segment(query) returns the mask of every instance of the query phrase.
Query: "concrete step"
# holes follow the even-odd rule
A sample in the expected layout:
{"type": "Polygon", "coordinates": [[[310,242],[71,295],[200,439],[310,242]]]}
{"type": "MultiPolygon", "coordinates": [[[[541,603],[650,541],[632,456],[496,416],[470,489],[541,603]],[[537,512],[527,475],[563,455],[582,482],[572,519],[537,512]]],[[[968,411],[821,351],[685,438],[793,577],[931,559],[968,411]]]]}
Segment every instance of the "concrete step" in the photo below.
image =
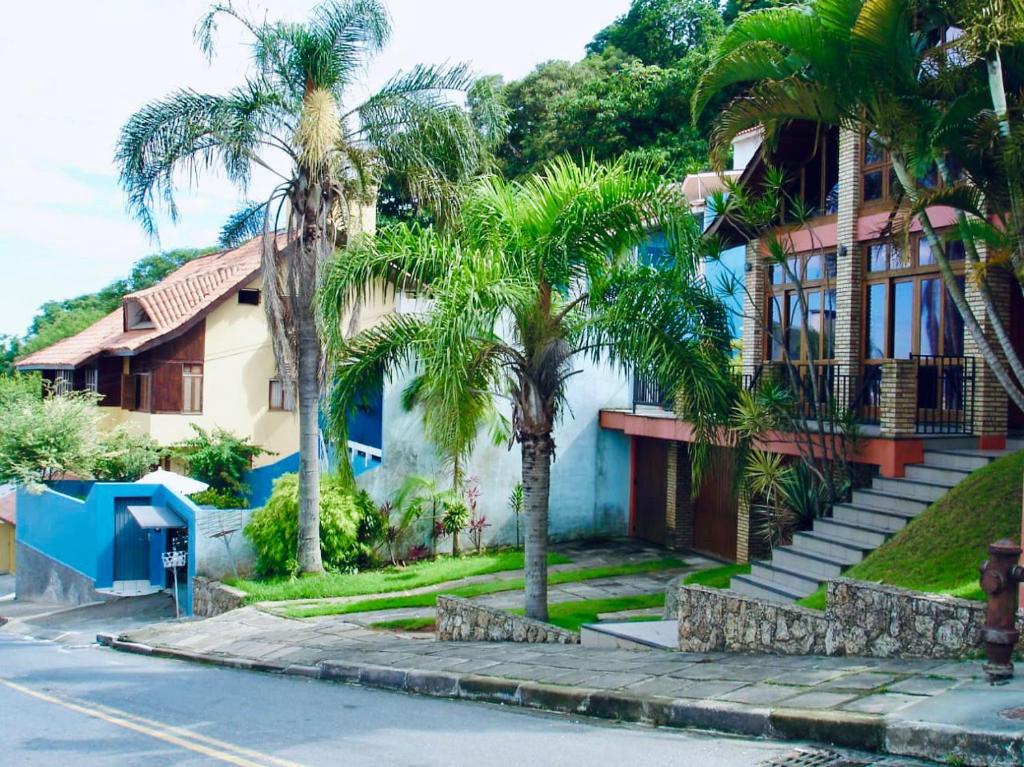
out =
{"type": "Polygon", "coordinates": [[[854,490],[850,505],[859,507],[876,509],[888,512],[898,513],[908,516],[915,516],[927,508],[929,502],[922,499],[910,498],[885,492],[867,489],[854,490]]]}
{"type": "Polygon", "coordinates": [[[803,595],[792,592],[777,584],[761,580],[750,575],[742,575],[732,577],[730,584],[730,590],[742,595],[773,601],[784,602],[792,602],[799,598],[803,595]]]}
{"type": "Polygon", "coordinates": [[[924,500],[930,502],[937,500],[947,493],[949,488],[945,486],[925,482],[903,479],[876,477],[872,484],[872,489],[878,491],[901,497],[924,500]]]}
{"type": "Polygon", "coordinates": [[[822,555],[846,565],[858,564],[872,549],[871,547],[836,539],[810,531],[794,533],[793,546],[811,553],[822,555]]]}
{"type": "Polygon", "coordinates": [[[845,523],[832,519],[822,518],[815,521],[813,531],[823,536],[841,541],[859,545],[870,551],[884,543],[892,533],[878,528],[845,523]]]}
{"type": "Polygon", "coordinates": [[[810,574],[793,571],[777,565],[772,562],[753,562],[750,575],[754,578],[781,587],[786,591],[795,594],[799,597],[805,596],[815,591],[824,579],[817,578],[810,574]]]}
{"type": "Polygon", "coordinates": [[[925,464],[906,465],[905,474],[905,479],[918,480],[949,487],[955,486],[969,475],[971,471],[942,467],[938,467],[925,464]]]}
{"type": "Polygon", "coordinates": [[[898,512],[894,512],[846,504],[838,504],[833,509],[833,519],[840,522],[865,527],[872,527],[891,532],[895,532],[901,530],[913,516],[898,512]]]}
{"type": "Polygon", "coordinates": [[[808,550],[800,546],[797,541],[793,545],[777,547],[773,552],[771,562],[772,566],[778,566],[790,571],[807,574],[823,580],[834,578],[840,575],[848,565],[829,556],[808,550]]]}
{"type": "Polygon", "coordinates": [[[966,452],[960,452],[948,450],[925,450],[924,455],[924,464],[929,466],[954,469],[969,472],[985,466],[991,461],[993,457],[966,452]]]}
{"type": "Polygon", "coordinates": [[[581,626],[581,646],[607,649],[622,649],[638,651],[663,650],[679,650],[678,620],[669,620],[634,622],[603,622],[581,626]]]}

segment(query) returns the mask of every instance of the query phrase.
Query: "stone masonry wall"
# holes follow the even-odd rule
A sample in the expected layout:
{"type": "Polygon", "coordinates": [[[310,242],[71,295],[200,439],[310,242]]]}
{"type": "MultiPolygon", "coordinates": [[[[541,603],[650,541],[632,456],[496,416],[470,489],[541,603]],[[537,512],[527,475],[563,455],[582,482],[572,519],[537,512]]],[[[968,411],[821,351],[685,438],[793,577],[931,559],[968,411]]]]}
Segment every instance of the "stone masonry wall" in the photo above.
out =
{"type": "Polygon", "coordinates": [[[245,592],[204,577],[196,576],[193,580],[193,614],[198,617],[212,617],[242,607],[246,596],[245,592]]]}
{"type": "Polygon", "coordinates": [[[679,624],[679,650],[686,652],[702,652],[725,651],[755,653],[808,654],[825,654],[826,623],[824,615],[820,612],[788,604],[766,601],[721,590],[698,586],[680,587],[678,594],[679,624]]]}
{"type": "Polygon", "coordinates": [[[462,598],[440,595],[437,600],[437,627],[436,634],[438,641],[505,641],[533,643],[579,644],[579,634],[521,616],[481,605],[462,598]]]}

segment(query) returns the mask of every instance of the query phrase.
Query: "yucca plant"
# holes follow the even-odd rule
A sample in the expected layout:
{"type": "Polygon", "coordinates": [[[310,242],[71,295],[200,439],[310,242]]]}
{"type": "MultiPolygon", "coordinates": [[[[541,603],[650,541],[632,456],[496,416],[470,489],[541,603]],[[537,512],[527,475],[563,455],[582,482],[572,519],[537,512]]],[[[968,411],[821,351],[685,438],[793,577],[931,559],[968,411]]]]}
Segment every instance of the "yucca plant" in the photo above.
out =
{"type": "MultiPolygon", "coordinates": [[[[472,116],[451,97],[474,87],[466,66],[418,66],[393,78],[361,104],[352,102],[352,91],[367,63],[385,47],[391,32],[389,17],[380,0],[332,0],[315,8],[304,22],[293,23],[243,15],[230,2],[215,4],[195,28],[199,48],[212,57],[217,23],[226,18],[239,23],[251,38],[252,64],[241,85],[223,95],[179,90],[142,108],[127,121],[118,140],[116,158],[130,211],[154,235],[158,208],[176,221],[175,182],[218,166],[229,179],[245,191],[256,168],[271,174],[279,182],[267,198],[250,204],[229,219],[222,232],[222,244],[230,247],[255,236],[262,237],[264,300],[279,372],[288,389],[297,389],[300,437],[298,563],[303,572],[321,572],[319,533],[319,405],[324,364],[321,337],[314,309],[315,292],[325,260],[363,226],[355,212],[374,201],[377,186],[384,174],[417,204],[428,207],[439,221],[451,216],[455,185],[477,173],[487,162],[492,144],[503,136],[503,115],[486,88],[473,92],[477,109],[472,116]]],[[[360,313],[352,307],[352,326],[360,313]]]]}
{"type": "Polygon", "coordinates": [[[699,252],[688,246],[700,237],[683,199],[651,167],[623,160],[606,166],[587,161],[579,165],[566,159],[552,162],[543,172],[514,183],[491,177],[470,185],[461,201],[461,218],[449,231],[403,224],[357,244],[346,257],[333,260],[325,275],[320,305],[328,328],[362,295],[371,279],[386,280],[394,287],[416,287],[430,303],[420,314],[400,314],[349,339],[335,338],[329,350],[336,375],[330,401],[330,423],[335,438],[344,440],[347,418],[367,380],[391,380],[408,372],[419,375],[433,405],[424,423],[435,444],[456,444],[466,436],[474,438],[481,422],[462,411],[469,402],[478,413],[492,407],[496,397],[511,404],[513,437],[521,447],[523,498],[526,520],[526,614],[543,621],[547,616],[547,544],[550,467],[555,453],[554,428],[564,409],[567,388],[582,358],[640,371],[675,394],[678,408],[709,442],[714,421],[726,410],[731,383],[728,373],[729,337],[724,308],[698,277],[699,252]],[[656,226],[667,232],[676,263],[674,270],[662,271],[636,264],[630,253],[656,226]]]}

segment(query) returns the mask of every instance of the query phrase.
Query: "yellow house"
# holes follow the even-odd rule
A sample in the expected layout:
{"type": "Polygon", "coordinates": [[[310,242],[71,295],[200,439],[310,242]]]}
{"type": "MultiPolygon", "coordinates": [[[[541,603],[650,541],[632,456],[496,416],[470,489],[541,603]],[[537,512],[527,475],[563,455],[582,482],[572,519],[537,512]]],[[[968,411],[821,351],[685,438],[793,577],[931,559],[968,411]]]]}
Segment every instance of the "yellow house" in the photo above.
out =
{"type": "Polygon", "coordinates": [[[15,555],[16,495],[11,486],[0,488],[0,574],[7,573],[13,574],[16,568],[15,555]]]}
{"type": "MultiPolygon", "coordinates": [[[[298,449],[298,419],[279,377],[262,300],[261,245],[259,237],[238,248],[193,259],[153,287],[125,296],[121,307],[83,331],[17,361],[21,371],[37,370],[59,390],[90,390],[99,393],[104,427],[122,425],[149,434],[165,447],[192,435],[191,423],[209,429],[219,426],[272,452],[257,459],[254,469],[295,455],[298,449]]],[[[361,325],[371,324],[393,309],[380,298],[363,310],[361,325]]]]}

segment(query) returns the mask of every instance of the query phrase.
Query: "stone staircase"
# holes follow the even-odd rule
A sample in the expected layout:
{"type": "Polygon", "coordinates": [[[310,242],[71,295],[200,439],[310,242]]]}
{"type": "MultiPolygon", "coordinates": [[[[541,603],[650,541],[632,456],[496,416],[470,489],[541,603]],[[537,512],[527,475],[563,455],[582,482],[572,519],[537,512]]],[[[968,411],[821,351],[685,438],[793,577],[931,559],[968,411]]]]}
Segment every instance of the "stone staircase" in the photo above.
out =
{"type": "MultiPolygon", "coordinates": [[[[770,560],[753,562],[750,575],[734,576],[731,581],[730,590],[749,596],[779,601],[792,601],[811,594],[823,583],[856,564],[905,526],[909,521],[974,471],[1009,451],[944,448],[925,450],[923,463],[906,466],[905,478],[875,478],[870,489],[854,490],[850,503],[836,504],[831,517],[816,519],[812,530],[796,533],[790,545],[776,547],[770,560]]],[[[1018,449],[1024,445],[1015,443],[1007,448],[1018,449]]]]}

